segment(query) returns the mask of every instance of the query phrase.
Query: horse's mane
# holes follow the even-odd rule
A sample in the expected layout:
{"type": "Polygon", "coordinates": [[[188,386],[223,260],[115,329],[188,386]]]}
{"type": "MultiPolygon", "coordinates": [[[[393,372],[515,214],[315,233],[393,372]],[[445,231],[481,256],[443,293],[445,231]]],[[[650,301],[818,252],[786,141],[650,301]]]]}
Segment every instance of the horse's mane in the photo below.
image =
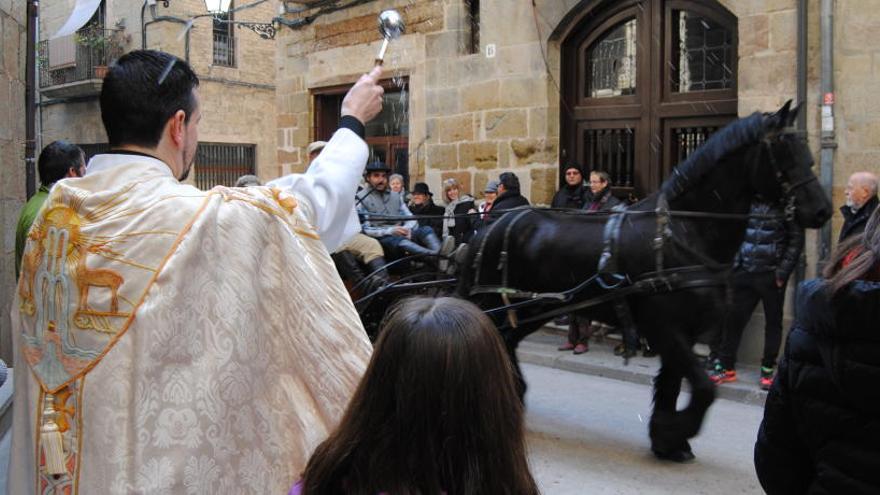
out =
{"type": "Polygon", "coordinates": [[[667,200],[672,200],[688,190],[691,185],[697,183],[701,177],[710,171],[725,156],[743,146],[755,143],[764,135],[764,116],[760,113],[756,112],[749,116],[733,122],[714,134],[685,160],[674,168],[670,177],[665,180],[661,187],[661,191],[666,195],[667,200]]]}

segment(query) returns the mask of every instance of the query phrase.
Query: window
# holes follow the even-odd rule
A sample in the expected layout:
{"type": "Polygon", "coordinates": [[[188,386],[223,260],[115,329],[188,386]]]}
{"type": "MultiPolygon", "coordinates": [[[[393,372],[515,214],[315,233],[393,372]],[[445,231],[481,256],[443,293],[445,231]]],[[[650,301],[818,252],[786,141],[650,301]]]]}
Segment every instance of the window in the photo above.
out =
{"type": "Polygon", "coordinates": [[[204,190],[210,189],[217,185],[228,186],[233,186],[241,175],[256,174],[256,144],[206,143],[199,143],[198,145],[194,167],[196,186],[204,190]]]}
{"type": "MultiPolygon", "coordinates": [[[[234,12],[229,12],[224,14],[218,14],[214,16],[213,25],[213,64],[219,66],[232,67],[236,67],[235,51],[234,22],[234,12]]],[[[230,2],[230,9],[233,9],[233,2],[230,2]]]]}
{"type": "Polygon", "coordinates": [[[468,37],[466,40],[467,53],[472,54],[480,53],[480,4],[479,0],[465,0],[465,5],[467,9],[468,23],[468,37]]]}
{"type": "Polygon", "coordinates": [[[587,79],[587,93],[590,97],[597,98],[634,94],[636,89],[636,58],[637,42],[636,31],[637,21],[633,18],[611,29],[608,34],[593,44],[587,53],[587,64],[589,77],[587,79]]]}
{"type": "MultiPolygon", "coordinates": [[[[387,80],[381,83],[385,88],[383,99],[383,110],[378,116],[366,125],[365,132],[366,141],[370,149],[370,161],[378,160],[384,162],[395,173],[399,173],[404,177],[405,183],[409,184],[408,153],[408,135],[409,131],[407,79],[401,81],[387,80]]],[[[350,86],[341,86],[315,90],[315,140],[329,140],[338,127],[339,123],[342,99],[350,86]]]]}
{"type": "Polygon", "coordinates": [[[680,92],[700,91],[731,88],[734,80],[732,57],[735,51],[733,45],[733,35],[730,31],[711,19],[690,11],[676,10],[673,13],[673,44],[671,52],[673,65],[672,76],[672,91],[680,92]]]}

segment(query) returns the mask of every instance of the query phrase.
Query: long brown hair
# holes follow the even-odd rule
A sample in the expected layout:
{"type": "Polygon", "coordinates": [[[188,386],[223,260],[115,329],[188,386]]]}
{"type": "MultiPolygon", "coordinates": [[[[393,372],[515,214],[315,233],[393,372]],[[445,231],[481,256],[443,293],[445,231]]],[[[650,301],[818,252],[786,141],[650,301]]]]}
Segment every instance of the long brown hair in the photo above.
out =
{"type": "Polygon", "coordinates": [[[826,267],[823,274],[828,281],[827,287],[831,294],[835,294],[841,289],[854,281],[865,277],[880,261],[880,208],[876,208],[868,220],[864,232],[848,238],[839,244],[837,248],[833,253],[830,261],[826,267]],[[843,262],[848,256],[852,256],[846,266],[843,266],[843,262]]]}
{"type": "Polygon", "coordinates": [[[310,459],[303,476],[303,493],[308,495],[347,494],[437,495],[443,491],[452,495],[500,494],[537,495],[538,490],[529,470],[524,439],[523,409],[515,390],[512,366],[500,337],[492,322],[472,303],[452,298],[412,298],[402,302],[386,316],[372,359],[338,427],[316,450],[310,459]]]}

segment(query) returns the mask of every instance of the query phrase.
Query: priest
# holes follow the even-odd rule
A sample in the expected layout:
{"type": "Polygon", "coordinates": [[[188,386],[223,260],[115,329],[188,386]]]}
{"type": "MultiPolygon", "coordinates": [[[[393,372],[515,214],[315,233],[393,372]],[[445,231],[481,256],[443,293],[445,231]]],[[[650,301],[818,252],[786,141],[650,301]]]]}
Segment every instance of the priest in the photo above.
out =
{"type": "Polygon", "coordinates": [[[296,480],[314,446],[336,425],[366,366],[372,348],[328,254],[360,228],[352,203],[368,154],[363,125],[381,111],[380,68],[360,78],[342,102],[341,125],[307,174],[285,176],[264,187],[199,189],[183,183],[195,159],[201,115],[197,76],[185,62],[159,51],[135,51],[122,56],[105,77],[100,98],[101,114],[112,151],[91,159],[84,177],[59,181],[52,190],[28,234],[17,297],[12,314],[15,343],[15,403],[9,493],[284,493],[296,480]]]}

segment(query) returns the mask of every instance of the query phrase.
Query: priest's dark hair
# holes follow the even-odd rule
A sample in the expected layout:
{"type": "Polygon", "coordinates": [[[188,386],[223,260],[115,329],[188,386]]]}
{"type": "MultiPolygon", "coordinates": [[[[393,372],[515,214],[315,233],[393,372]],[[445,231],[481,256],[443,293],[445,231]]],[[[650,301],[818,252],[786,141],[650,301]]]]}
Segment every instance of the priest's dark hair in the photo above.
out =
{"type": "Polygon", "coordinates": [[[420,297],[401,301],[384,319],[371,361],[338,427],[316,450],[309,461],[303,476],[303,495],[353,494],[374,495],[380,492],[404,495],[449,493],[459,495],[496,494],[532,495],[539,493],[529,469],[524,438],[523,407],[515,390],[513,368],[499,334],[490,320],[473,303],[453,298],[430,298],[420,297]]]}
{"type": "Polygon", "coordinates": [[[80,147],[65,140],[57,140],[44,147],[39,156],[37,166],[39,174],[40,183],[44,186],[49,187],[59,180],[67,176],[71,170],[79,171],[84,162],[85,158],[84,152],[80,147]]]}
{"type": "Polygon", "coordinates": [[[170,54],[152,50],[135,50],[124,55],[110,67],[104,80],[100,98],[101,116],[111,147],[130,144],[150,148],[157,146],[166,123],[179,110],[185,111],[187,123],[198,105],[192,91],[199,85],[199,79],[187,63],[170,54]]]}

